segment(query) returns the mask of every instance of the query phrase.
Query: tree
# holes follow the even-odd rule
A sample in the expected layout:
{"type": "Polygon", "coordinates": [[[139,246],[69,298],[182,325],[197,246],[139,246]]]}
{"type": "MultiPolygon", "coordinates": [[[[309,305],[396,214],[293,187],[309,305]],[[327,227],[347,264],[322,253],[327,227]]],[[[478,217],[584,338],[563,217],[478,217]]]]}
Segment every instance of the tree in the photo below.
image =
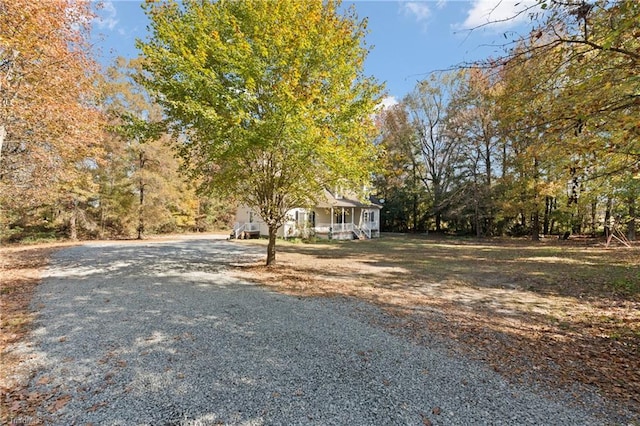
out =
{"type": "MultiPolygon", "coordinates": [[[[522,70],[535,70],[536,84],[519,87],[525,91],[507,93],[514,98],[545,99],[537,105],[535,113],[529,113],[521,123],[520,128],[538,129],[539,133],[531,142],[550,150],[547,154],[553,158],[556,171],[563,169],[565,182],[580,182],[584,184],[579,192],[589,188],[596,191],[609,187],[609,194],[585,193],[579,199],[571,193],[569,200],[577,217],[590,209],[592,229],[596,221],[594,214],[599,200],[603,200],[612,194],[633,193],[633,176],[640,176],[640,129],[637,118],[640,108],[640,98],[638,94],[637,71],[640,58],[640,40],[637,20],[640,13],[640,3],[635,0],[597,0],[590,2],[582,0],[539,0],[539,5],[546,13],[536,16],[536,27],[528,36],[523,38],[500,60],[486,61],[482,64],[522,70]],[[615,181],[629,188],[610,188],[615,181]],[[587,210],[581,200],[591,205],[587,210]]],[[[632,202],[636,199],[623,197],[628,204],[628,212],[635,212],[632,202]]],[[[583,218],[575,217],[574,226],[579,230],[583,218]]]]}
{"type": "Polygon", "coordinates": [[[379,102],[381,86],[362,74],[363,63],[368,51],[365,43],[366,21],[358,21],[353,8],[341,16],[337,1],[202,1],[188,0],[181,3],[170,1],[161,3],[147,2],[145,9],[151,21],[149,40],[137,44],[146,59],[141,81],[160,102],[180,139],[179,152],[187,162],[190,177],[201,180],[201,190],[232,195],[245,204],[257,207],[269,230],[266,265],[274,265],[276,235],[291,207],[311,205],[324,189],[338,186],[358,188],[369,179],[377,154],[372,139],[374,129],[372,115],[379,102]]]}
{"type": "Polygon", "coordinates": [[[152,100],[144,88],[137,84],[134,78],[141,72],[141,60],[117,58],[115,64],[107,69],[101,86],[105,109],[110,120],[109,128],[108,159],[95,173],[101,185],[100,204],[102,228],[110,213],[116,213],[110,219],[113,226],[122,233],[134,233],[139,240],[148,233],[177,230],[195,226],[196,212],[198,201],[194,191],[179,175],[180,162],[172,152],[170,137],[166,132],[161,107],[152,100]]]}
{"type": "Polygon", "coordinates": [[[381,130],[381,138],[380,142],[385,154],[381,160],[382,165],[380,172],[376,176],[375,184],[378,195],[384,199],[385,212],[383,224],[385,230],[399,232],[426,230],[426,197],[424,185],[421,179],[424,167],[421,158],[421,148],[414,128],[410,123],[408,113],[404,103],[398,103],[378,113],[378,124],[381,130]]]}
{"type": "Polygon", "coordinates": [[[421,177],[430,199],[431,207],[431,213],[434,218],[436,231],[441,231],[443,215],[450,206],[452,194],[451,190],[456,176],[455,165],[458,159],[459,147],[452,137],[447,117],[447,106],[451,95],[456,91],[458,77],[455,73],[440,75],[433,75],[428,79],[419,82],[413,92],[408,95],[404,101],[409,112],[409,117],[422,153],[423,173],[421,177]]]}
{"type": "Polygon", "coordinates": [[[558,184],[563,178],[569,181],[569,172],[570,158],[565,149],[565,145],[555,132],[553,123],[546,120],[549,106],[555,101],[555,95],[565,87],[566,82],[562,73],[558,72],[564,60],[563,52],[558,48],[543,56],[520,56],[528,60],[509,61],[500,68],[500,86],[496,99],[496,117],[500,131],[508,146],[509,154],[503,182],[509,182],[505,190],[504,209],[509,210],[512,217],[519,217],[518,233],[529,232],[533,241],[538,240],[543,226],[542,219],[548,206],[548,197],[555,197],[559,188],[558,184]]]}
{"type": "Polygon", "coordinates": [[[76,180],[74,175],[82,171],[82,161],[95,155],[92,151],[101,131],[100,116],[94,103],[93,73],[95,69],[88,43],[88,31],[91,20],[91,3],[87,0],[53,0],[38,2],[27,0],[1,0],[0,5],[0,18],[2,22],[0,29],[0,203],[12,209],[20,206],[31,208],[44,203],[52,203],[64,183],[76,180]]]}
{"type": "Polygon", "coordinates": [[[472,202],[472,222],[477,236],[484,234],[492,235],[495,231],[494,226],[496,211],[494,192],[495,188],[496,161],[499,154],[499,142],[496,117],[496,83],[492,73],[478,69],[470,69],[461,74],[462,79],[457,91],[452,94],[447,113],[451,136],[458,140],[461,148],[459,169],[464,176],[463,184],[466,194],[465,199],[472,202]]]}

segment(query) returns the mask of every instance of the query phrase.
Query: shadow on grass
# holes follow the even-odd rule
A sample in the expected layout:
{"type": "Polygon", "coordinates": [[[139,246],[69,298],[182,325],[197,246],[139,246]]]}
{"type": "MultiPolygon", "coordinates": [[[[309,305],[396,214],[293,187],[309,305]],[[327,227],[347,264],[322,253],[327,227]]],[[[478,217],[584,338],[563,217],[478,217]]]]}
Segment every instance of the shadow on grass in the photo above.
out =
{"type": "MultiPolygon", "coordinates": [[[[345,277],[344,262],[367,265],[382,270],[393,270],[398,277],[405,276],[409,279],[406,285],[419,282],[453,281],[475,287],[523,290],[545,295],[554,295],[579,298],[640,300],[640,248],[609,249],[561,244],[566,242],[535,244],[527,241],[481,240],[403,236],[392,235],[378,239],[362,241],[328,242],[309,244],[279,241],[277,247],[279,253],[311,256],[315,259],[340,261],[341,266],[323,268],[322,273],[329,277],[345,277]]],[[[253,240],[241,244],[266,245],[264,242],[253,240]]],[[[379,279],[378,272],[371,272],[371,279],[379,279]]]]}
{"type": "Polygon", "coordinates": [[[599,247],[556,243],[532,244],[526,241],[481,241],[420,237],[390,236],[375,240],[310,244],[278,242],[279,265],[269,269],[257,264],[244,267],[256,281],[290,294],[309,296],[348,296],[370,301],[393,314],[395,322],[387,326],[421,340],[430,339],[435,335],[459,342],[478,357],[488,361],[495,369],[513,377],[540,378],[546,386],[556,383],[570,387],[576,383],[596,386],[599,391],[640,415],[640,290],[633,284],[640,282],[640,254],[638,249],[606,249],[599,247]]]}

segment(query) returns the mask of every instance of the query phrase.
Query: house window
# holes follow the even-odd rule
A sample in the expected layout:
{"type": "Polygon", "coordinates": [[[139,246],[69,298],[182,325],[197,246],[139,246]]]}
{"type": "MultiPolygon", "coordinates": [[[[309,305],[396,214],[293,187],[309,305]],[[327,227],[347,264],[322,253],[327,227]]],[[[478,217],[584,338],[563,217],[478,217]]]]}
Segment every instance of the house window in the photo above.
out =
{"type": "Polygon", "coordinates": [[[335,214],[335,223],[340,224],[344,223],[344,219],[343,211],[337,211],[335,214]]]}
{"type": "Polygon", "coordinates": [[[253,223],[254,219],[254,213],[255,212],[251,211],[249,213],[249,223],[253,223]]]}
{"type": "Polygon", "coordinates": [[[371,212],[370,213],[370,220],[372,223],[375,222],[375,212],[373,211],[371,212]]]}
{"type": "Polygon", "coordinates": [[[309,215],[309,222],[311,227],[315,227],[316,225],[316,215],[315,211],[311,211],[309,215]]]}

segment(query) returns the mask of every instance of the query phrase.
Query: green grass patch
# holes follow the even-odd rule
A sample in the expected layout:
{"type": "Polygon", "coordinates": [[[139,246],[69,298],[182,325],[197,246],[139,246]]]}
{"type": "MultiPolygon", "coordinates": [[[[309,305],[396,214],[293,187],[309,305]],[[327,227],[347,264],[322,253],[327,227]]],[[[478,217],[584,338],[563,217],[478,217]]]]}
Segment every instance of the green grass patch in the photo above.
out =
{"type": "Polygon", "coordinates": [[[614,278],[611,282],[611,286],[614,291],[627,295],[635,295],[640,294],[640,273],[636,272],[635,274],[630,273],[628,276],[618,277],[614,278]]]}

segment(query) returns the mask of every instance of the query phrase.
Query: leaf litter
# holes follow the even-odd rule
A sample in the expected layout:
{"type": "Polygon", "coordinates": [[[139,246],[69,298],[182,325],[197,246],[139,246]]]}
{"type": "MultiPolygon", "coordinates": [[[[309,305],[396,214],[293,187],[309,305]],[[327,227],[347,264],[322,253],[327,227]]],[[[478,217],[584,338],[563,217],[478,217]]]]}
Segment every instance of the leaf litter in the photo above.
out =
{"type": "MultiPolygon", "coordinates": [[[[454,343],[451,347],[486,362],[510,380],[521,382],[532,381],[553,388],[576,389],[576,385],[594,387],[610,401],[614,410],[628,410],[640,420],[640,281],[640,255],[638,246],[628,250],[605,250],[599,246],[568,245],[560,246],[508,241],[473,242],[396,237],[379,240],[336,244],[304,244],[279,243],[278,266],[266,268],[260,264],[240,265],[233,271],[236,275],[289,294],[316,297],[348,296],[364,300],[382,307],[389,314],[384,326],[422,342],[439,337],[454,343]]],[[[0,420],[6,422],[13,418],[28,418],[34,424],[42,424],[46,419],[32,418],[38,406],[46,405],[52,413],[63,408],[71,398],[55,388],[48,393],[27,393],[26,385],[35,372],[21,371],[22,360],[12,352],[12,347],[26,338],[34,313],[29,310],[31,298],[51,254],[63,244],[0,248],[0,297],[2,316],[0,335],[2,410],[0,420]]],[[[256,240],[239,242],[243,244],[265,244],[256,240]]]]}
{"type": "MultiPolygon", "coordinates": [[[[623,416],[628,412],[640,422],[640,288],[635,292],[621,291],[616,282],[640,277],[640,246],[629,249],[605,249],[597,243],[542,242],[539,246],[527,241],[497,240],[473,241],[392,236],[377,240],[307,244],[279,242],[278,265],[270,267],[254,264],[236,267],[235,275],[285,293],[299,296],[320,297],[347,296],[367,301],[380,307],[389,314],[382,326],[426,344],[436,338],[449,342],[452,349],[483,361],[511,381],[535,383],[547,389],[562,389],[575,394],[577,402],[582,404],[579,389],[594,389],[608,401],[610,410],[623,416]]],[[[237,243],[265,245],[261,240],[250,240],[237,243]]]]}

